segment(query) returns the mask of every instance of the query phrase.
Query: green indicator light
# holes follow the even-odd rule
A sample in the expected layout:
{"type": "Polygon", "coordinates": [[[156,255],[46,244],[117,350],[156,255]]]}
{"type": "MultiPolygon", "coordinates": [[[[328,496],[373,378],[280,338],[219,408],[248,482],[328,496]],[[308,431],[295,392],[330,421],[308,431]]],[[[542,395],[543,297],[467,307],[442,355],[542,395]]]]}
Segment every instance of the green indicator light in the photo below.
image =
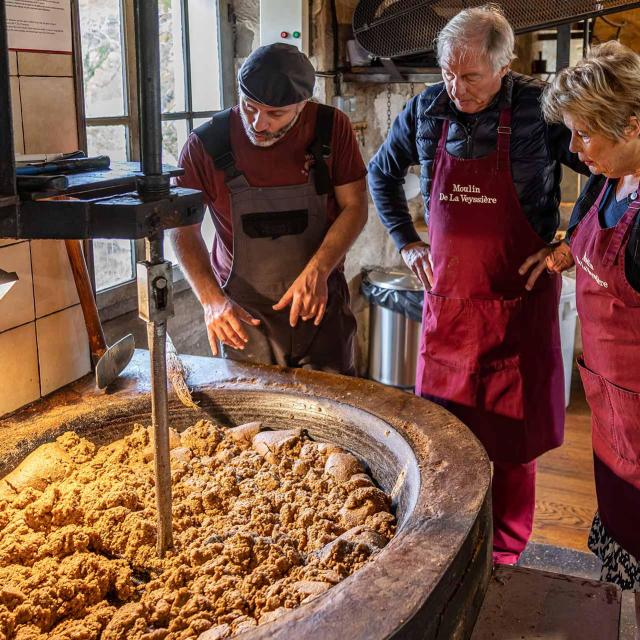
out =
{"type": "Polygon", "coordinates": [[[301,37],[301,33],[298,31],[294,31],[292,34],[294,38],[299,38],[301,37]]]}

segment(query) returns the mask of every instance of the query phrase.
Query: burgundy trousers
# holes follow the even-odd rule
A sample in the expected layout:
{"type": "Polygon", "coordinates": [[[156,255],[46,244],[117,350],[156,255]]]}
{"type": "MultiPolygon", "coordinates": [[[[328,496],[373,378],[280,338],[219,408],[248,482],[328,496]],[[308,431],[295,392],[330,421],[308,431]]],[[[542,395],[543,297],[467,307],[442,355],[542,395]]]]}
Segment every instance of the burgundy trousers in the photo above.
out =
{"type": "Polygon", "coordinates": [[[494,462],[493,469],[492,491],[494,536],[493,549],[493,559],[495,564],[515,564],[526,545],[532,532],[535,507],[536,460],[523,464],[504,463],[494,462]]]}

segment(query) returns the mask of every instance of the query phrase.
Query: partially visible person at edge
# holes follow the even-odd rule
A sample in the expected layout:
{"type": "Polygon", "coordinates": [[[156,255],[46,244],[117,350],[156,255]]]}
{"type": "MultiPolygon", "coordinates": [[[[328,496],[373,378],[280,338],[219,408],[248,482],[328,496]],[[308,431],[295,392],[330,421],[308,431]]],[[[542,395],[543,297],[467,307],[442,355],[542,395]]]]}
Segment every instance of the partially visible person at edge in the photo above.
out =
{"type": "Polygon", "coordinates": [[[576,263],[577,306],[582,332],[583,353],[578,363],[588,402],[592,412],[592,435],[598,508],[587,543],[602,562],[602,579],[635,592],[637,628],[636,637],[640,639],[640,222],[638,193],[640,181],[640,56],[617,42],[609,42],[593,49],[587,57],[575,66],[558,74],[543,96],[543,111],[549,122],[564,122],[572,134],[571,148],[589,168],[593,174],[576,204],[569,227],[568,241],[548,258],[548,268],[559,272],[576,263]]]}
{"type": "Polygon", "coordinates": [[[278,43],[257,48],[245,61],[238,74],[239,105],[215,115],[211,120],[191,133],[178,161],[185,171],[176,184],[201,190],[215,226],[213,248],[210,256],[198,225],[176,229],[170,233],[178,260],[203,308],[212,353],[233,359],[354,374],[353,352],[356,323],[349,305],[349,294],[342,267],[345,255],[367,220],[366,170],[348,117],[338,110],[311,101],[316,76],[309,59],[294,46],[278,43]]]}
{"type": "Polygon", "coordinates": [[[561,277],[545,273],[545,261],[559,223],[561,163],[587,174],[587,170],[569,150],[570,132],[562,125],[546,125],[539,104],[544,84],[510,70],[514,54],[514,31],[496,4],[460,11],[443,29],[436,42],[444,82],[429,87],[408,103],[394,122],[389,135],[369,165],[369,187],[379,215],[406,263],[421,280],[426,290],[415,392],[446,407],[472,429],[485,447],[493,464],[493,562],[513,565],[531,536],[535,505],[536,457],[562,443],[564,426],[563,368],[561,355],[558,311],[561,277]],[[420,240],[410,216],[402,186],[408,167],[419,164],[430,245],[420,240]]]}

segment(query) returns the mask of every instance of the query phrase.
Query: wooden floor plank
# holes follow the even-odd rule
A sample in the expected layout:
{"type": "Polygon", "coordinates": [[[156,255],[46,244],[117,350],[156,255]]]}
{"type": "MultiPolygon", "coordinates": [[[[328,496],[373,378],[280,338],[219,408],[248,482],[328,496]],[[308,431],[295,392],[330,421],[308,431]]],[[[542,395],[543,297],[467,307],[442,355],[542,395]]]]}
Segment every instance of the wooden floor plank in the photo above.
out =
{"type": "Polygon", "coordinates": [[[571,403],[567,411],[565,430],[565,441],[562,447],[547,453],[539,459],[537,480],[536,511],[532,541],[587,551],[587,539],[596,505],[590,430],[591,426],[590,412],[585,399],[579,376],[574,369],[571,403]]]}

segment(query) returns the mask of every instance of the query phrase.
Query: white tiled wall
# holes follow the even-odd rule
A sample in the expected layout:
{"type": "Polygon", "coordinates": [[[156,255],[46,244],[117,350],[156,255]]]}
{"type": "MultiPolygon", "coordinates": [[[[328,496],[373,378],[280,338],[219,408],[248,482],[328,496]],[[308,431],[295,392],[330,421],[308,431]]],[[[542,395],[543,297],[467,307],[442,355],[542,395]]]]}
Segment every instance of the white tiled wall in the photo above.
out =
{"type": "Polygon", "coordinates": [[[64,242],[59,240],[36,240],[31,242],[31,248],[35,305],[35,312],[37,319],[79,303],[79,300],[64,242]]]}
{"type": "Polygon", "coordinates": [[[0,301],[0,332],[22,325],[34,320],[34,295],[32,279],[31,259],[29,242],[21,242],[0,248],[0,268],[9,272],[17,272],[18,280],[0,301]]]}
{"type": "MultiPolygon", "coordinates": [[[[0,268],[18,274],[19,280],[0,301],[0,417],[32,402],[81,377],[90,371],[90,358],[87,335],[81,309],[63,241],[20,241],[13,239],[0,239],[0,268]]],[[[15,148],[17,153],[73,152],[78,145],[72,60],[70,56],[34,53],[10,52],[9,59],[15,148]]]]}
{"type": "Polygon", "coordinates": [[[26,404],[33,402],[40,397],[40,390],[38,364],[38,358],[35,323],[31,323],[0,333],[0,415],[11,412],[26,404]]]}
{"type": "Polygon", "coordinates": [[[19,78],[16,76],[10,76],[10,87],[12,102],[12,111],[14,138],[15,153],[24,154],[24,141],[20,103],[20,95],[19,78]]]}
{"type": "Polygon", "coordinates": [[[42,153],[69,152],[77,149],[78,143],[75,112],[74,78],[62,77],[51,77],[19,76],[25,154],[42,153]]]}
{"type": "Polygon", "coordinates": [[[45,395],[79,378],[89,370],[90,362],[88,339],[81,308],[77,305],[36,320],[41,395],[45,395]]]}

